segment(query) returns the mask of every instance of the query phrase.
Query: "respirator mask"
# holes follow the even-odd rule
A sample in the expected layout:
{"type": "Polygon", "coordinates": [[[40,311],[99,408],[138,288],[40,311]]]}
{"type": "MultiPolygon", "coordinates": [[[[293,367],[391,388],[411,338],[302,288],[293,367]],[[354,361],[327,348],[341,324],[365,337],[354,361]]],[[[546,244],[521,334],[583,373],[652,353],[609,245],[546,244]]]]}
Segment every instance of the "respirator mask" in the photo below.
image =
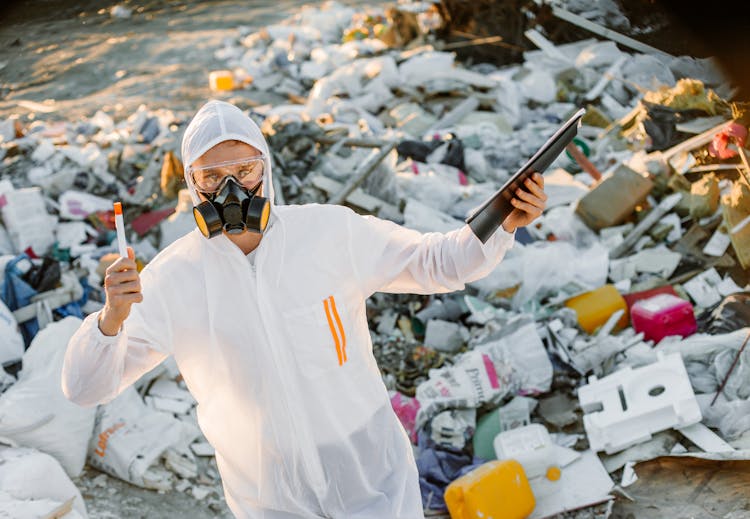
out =
{"type": "Polygon", "coordinates": [[[194,218],[201,233],[207,238],[212,238],[225,231],[230,234],[239,234],[246,230],[262,234],[267,226],[270,214],[270,201],[266,198],[256,195],[262,184],[265,162],[262,156],[224,162],[190,169],[190,176],[197,191],[208,198],[193,209],[194,218]]]}

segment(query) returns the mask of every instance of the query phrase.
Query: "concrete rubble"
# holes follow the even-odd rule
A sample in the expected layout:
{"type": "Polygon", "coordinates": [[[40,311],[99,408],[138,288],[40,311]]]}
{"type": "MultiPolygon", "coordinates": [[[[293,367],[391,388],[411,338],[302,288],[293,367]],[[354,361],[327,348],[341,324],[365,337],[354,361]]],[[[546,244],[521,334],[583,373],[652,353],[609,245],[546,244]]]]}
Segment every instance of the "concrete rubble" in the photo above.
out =
{"type": "MultiPolygon", "coordinates": [[[[537,503],[534,517],[608,517],[638,479],[639,463],[665,456],[700,456],[720,451],[733,460],[750,460],[750,350],[745,351],[750,327],[750,175],[745,146],[749,117],[713,61],[640,52],[603,37],[556,45],[541,28],[527,31],[529,46],[517,64],[464,63],[435,36],[432,3],[406,3],[384,9],[327,2],[320,7],[301,7],[289,20],[254,31],[244,26],[214,54],[232,78],[215,97],[233,101],[259,122],[272,148],[279,203],[341,203],[424,232],[458,229],[471,210],[493,193],[578,107],[588,108],[572,150],[559,156],[545,174],[550,206],[533,226],[517,231],[516,245],[493,273],[458,292],[431,296],[375,294],[367,303],[375,355],[395,409],[415,446],[427,516],[448,516],[444,481],[498,457],[521,459],[537,503]],[[559,472],[554,479],[533,453],[514,444],[509,433],[531,427],[559,472]],[[689,304],[690,333],[681,337],[675,316],[657,295],[667,293],[689,304]],[[660,339],[633,325],[647,308],[660,339]],[[439,460],[450,459],[456,472],[435,475],[439,460]]],[[[0,510],[14,517],[20,501],[32,499],[42,515],[67,506],[68,517],[87,517],[84,503],[71,481],[92,467],[137,486],[164,492],[182,492],[221,509],[224,501],[212,449],[197,427],[195,404],[171,358],[112,402],[87,411],[64,405],[59,387],[60,354],[80,318],[103,307],[103,270],[117,256],[112,201],[122,200],[129,241],[141,266],[194,226],[177,147],[189,115],[145,106],[120,120],[101,110],[83,121],[0,120],[0,263],[4,271],[0,309],[0,438],[11,447],[0,453],[0,510]],[[60,484],[37,494],[13,487],[10,471],[24,460],[47,465],[60,484]]],[[[130,8],[113,6],[112,17],[130,17],[130,8]]]]}

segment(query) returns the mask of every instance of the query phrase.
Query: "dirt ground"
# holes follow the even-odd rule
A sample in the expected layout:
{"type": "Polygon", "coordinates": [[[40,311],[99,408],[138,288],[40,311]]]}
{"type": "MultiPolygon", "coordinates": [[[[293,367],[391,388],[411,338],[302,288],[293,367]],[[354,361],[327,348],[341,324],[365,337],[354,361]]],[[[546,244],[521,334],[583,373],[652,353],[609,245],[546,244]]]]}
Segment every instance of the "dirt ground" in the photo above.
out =
{"type": "Polygon", "coordinates": [[[91,115],[101,108],[118,109],[113,115],[131,113],[142,103],[153,109],[164,107],[178,112],[192,113],[212,95],[208,85],[208,72],[226,65],[213,57],[225,38],[236,36],[238,26],[259,27],[286,17],[294,8],[305,4],[299,0],[267,0],[248,2],[225,0],[196,2],[149,0],[119,3],[133,9],[132,17],[123,19],[110,16],[111,1],[30,0],[6,3],[0,10],[0,111],[0,117],[35,112],[35,117],[70,120],[91,115]],[[31,110],[18,105],[21,100],[42,103],[42,107],[31,110]]]}
{"type": "MultiPolygon", "coordinates": [[[[196,499],[189,490],[185,492],[174,490],[170,492],[162,492],[140,488],[101,472],[87,465],[80,476],[73,480],[81,493],[86,505],[89,519],[234,519],[233,514],[229,511],[223,496],[220,481],[204,486],[214,488],[211,492],[201,499],[196,499]]],[[[199,465],[205,465],[205,460],[199,460],[199,465]]]]}

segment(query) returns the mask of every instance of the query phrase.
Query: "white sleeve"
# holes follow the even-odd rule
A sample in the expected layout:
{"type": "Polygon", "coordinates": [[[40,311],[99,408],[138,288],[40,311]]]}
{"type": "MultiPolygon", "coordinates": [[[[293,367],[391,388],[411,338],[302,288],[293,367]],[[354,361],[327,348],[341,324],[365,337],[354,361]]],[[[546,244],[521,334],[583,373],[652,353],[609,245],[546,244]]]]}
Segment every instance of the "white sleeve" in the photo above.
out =
{"type": "Polygon", "coordinates": [[[355,272],[364,287],[366,296],[379,292],[428,294],[449,292],[463,289],[467,283],[483,278],[494,269],[514,243],[514,234],[508,233],[500,226],[485,244],[478,239],[468,225],[447,233],[421,233],[389,221],[370,216],[361,216],[355,213],[349,218],[350,252],[355,272]]]}
{"type": "Polygon", "coordinates": [[[66,397],[73,402],[86,407],[109,402],[141,377],[163,362],[170,355],[171,333],[170,321],[163,303],[155,293],[154,284],[150,283],[150,273],[145,270],[141,273],[144,298],[143,302],[132,305],[130,315],[116,336],[105,336],[98,327],[99,312],[88,315],[68,343],[64,359],[61,378],[62,390],[66,397]]]}

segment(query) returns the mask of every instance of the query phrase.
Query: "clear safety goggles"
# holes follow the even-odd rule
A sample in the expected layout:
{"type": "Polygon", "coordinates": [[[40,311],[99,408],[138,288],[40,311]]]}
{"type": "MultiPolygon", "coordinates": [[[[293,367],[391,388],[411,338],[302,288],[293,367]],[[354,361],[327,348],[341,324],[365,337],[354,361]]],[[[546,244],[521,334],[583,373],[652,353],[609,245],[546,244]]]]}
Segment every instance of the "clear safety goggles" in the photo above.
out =
{"type": "Polygon", "coordinates": [[[191,167],[189,171],[194,185],[198,191],[208,194],[216,193],[221,189],[227,177],[232,177],[243,187],[251,191],[258,186],[263,177],[265,164],[265,157],[261,155],[249,158],[238,159],[202,166],[197,168],[191,167]]]}

